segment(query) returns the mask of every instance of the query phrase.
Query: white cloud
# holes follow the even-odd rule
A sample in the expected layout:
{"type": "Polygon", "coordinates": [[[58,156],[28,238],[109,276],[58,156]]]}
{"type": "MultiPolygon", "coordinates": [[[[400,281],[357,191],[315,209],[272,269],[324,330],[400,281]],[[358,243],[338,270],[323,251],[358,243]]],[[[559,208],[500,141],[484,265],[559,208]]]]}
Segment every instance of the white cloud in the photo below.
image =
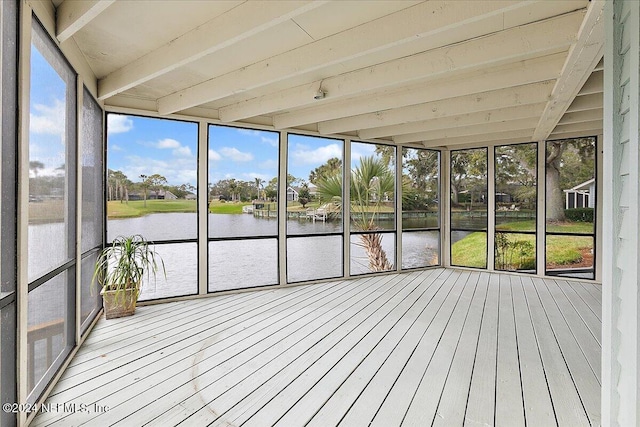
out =
{"type": "Polygon", "coordinates": [[[209,149],[208,154],[208,156],[209,160],[216,161],[222,160],[220,154],[213,150],[209,149]]]}
{"type": "Polygon", "coordinates": [[[175,140],[170,138],[166,138],[159,141],[155,144],[155,147],[161,149],[172,149],[180,148],[182,147],[180,143],[179,142],[175,140]]]}
{"type": "Polygon", "coordinates": [[[30,113],[30,131],[39,134],[57,135],[62,138],[64,137],[65,127],[66,107],[64,102],[60,100],[54,100],[54,104],[51,106],[40,104],[36,104],[32,107],[35,112],[30,113]]]}
{"type": "Polygon", "coordinates": [[[295,148],[291,153],[291,157],[295,165],[308,164],[320,164],[324,163],[331,158],[337,157],[338,158],[342,158],[342,148],[337,144],[332,144],[317,148],[312,150],[307,146],[299,144],[295,148]]]}
{"type": "Polygon", "coordinates": [[[128,117],[124,115],[119,115],[109,114],[107,117],[107,132],[110,134],[125,133],[133,129],[133,121],[128,117]]]}
{"type": "Polygon", "coordinates": [[[278,147],[279,143],[278,139],[274,137],[275,138],[271,138],[263,136],[262,135],[261,140],[264,143],[266,143],[274,147],[278,147]]]}
{"type": "Polygon", "coordinates": [[[137,156],[130,156],[126,158],[126,165],[116,168],[123,171],[128,178],[134,182],[139,182],[141,174],[148,175],[159,174],[165,177],[170,185],[179,185],[185,183],[190,183],[194,186],[197,182],[197,168],[193,158],[175,157],[167,161],[137,156]]]}
{"type": "Polygon", "coordinates": [[[172,154],[175,156],[188,157],[192,156],[192,152],[188,146],[182,146],[178,148],[177,148],[172,151],[172,154]]]}
{"type": "Polygon", "coordinates": [[[264,181],[267,182],[273,178],[273,176],[270,176],[266,174],[262,174],[254,172],[247,172],[249,173],[244,173],[240,175],[242,179],[242,180],[247,181],[254,183],[255,178],[259,178],[264,181]]]}
{"type": "Polygon", "coordinates": [[[109,150],[114,151],[124,151],[124,149],[118,145],[114,144],[110,144],[109,146],[109,150]]]}
{"type": "Polygon", "coordinates": [[[259,164],[260,169],[270,169],[274,171],[274,172],[278,170],[278,162],[277,160],[269,159],[271,160],[266,160],[259,164]]]}
{"type": "Polygon", "coordinates": [[[220,153],[225,157],[237,162],[247,162],[253,160],[254,156],[250,153],[242,152],[235,148],[231,147],[224,147],[220,149],[220,153]]]}

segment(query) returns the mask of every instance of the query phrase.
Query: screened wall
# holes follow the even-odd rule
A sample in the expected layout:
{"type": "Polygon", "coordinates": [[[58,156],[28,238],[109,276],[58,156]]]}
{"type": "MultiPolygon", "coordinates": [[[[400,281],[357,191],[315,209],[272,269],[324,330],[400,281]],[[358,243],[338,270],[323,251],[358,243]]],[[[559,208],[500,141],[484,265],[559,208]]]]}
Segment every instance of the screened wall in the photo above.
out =
{"type": "Polygon", "coordinates": [[[104,111],[40,23],[35,17],[28,16],[30,29],[20,45],[17,38],[19,11],[16,2],[1,2],[0,20],[2,27],[2,145],[1,180],[2,244],[0,248],[1,263],[0,326],[2,345],[0,351],[0,395],[4,404],[0,419],[1,425],[12,426],[24,421],[29,414],[28,407],[39,399],[75,347],[83,340],[101,308],[99,290],[91,282],[96,253],[103,247],[104,223],[104,111]],[[18,49],[29,54],[21,69],[23,103],[29,110],[26,118],[18,115],[18,49]],[[21,117],[25,126],[19,131],[18,121],[21,117]]]}

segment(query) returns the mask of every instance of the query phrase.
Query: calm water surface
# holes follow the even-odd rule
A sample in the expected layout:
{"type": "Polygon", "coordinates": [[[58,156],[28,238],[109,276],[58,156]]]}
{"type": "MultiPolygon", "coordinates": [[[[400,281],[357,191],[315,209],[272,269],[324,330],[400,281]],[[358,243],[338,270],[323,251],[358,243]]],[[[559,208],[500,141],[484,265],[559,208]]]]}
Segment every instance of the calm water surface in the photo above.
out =
{"type": "MultiPolygon", "coordinates": [[[[208,220],[210,238],[215,238],[260,236],[264,239],[219,241],[209,242],[208,291],[243,288],[274,284],[278,282],[278,264],[277,219],[256,218],[249,214],[210,214],[208,220]]],[[[288,234],[287,247],[288,278],[289,282],[339,277],[343,275],[342,265],[343,251],[341,236],[327,236],[322,234],[342,232],[341,221],[288,220],[287,225],[288,234]],[[295,237],[309,234],[319,234],[315,236],[295,237]]],[[[161,277],[146,287],[140,299],[150,299],[197,293],[197,247],[195,243],[157,244],[155,249],[164,257],[168,280],[161,277]]],[[[115,236],[139,233],[151,241],[197,239],[197,215],[193,213],[169,213],[165,214],[154,214],[143,217],[108,221],[107,230],[108,239],[112,240],[115,236]]],[[[427,265],[437,262],[438,233],[405,233],[403,240],[404,268],[427,265]]],[[[368,272],[366,254],[356,236],[352,236],[351,255],[351,274],[362,274],[368,272]]],[[[395,249],[394,233],[383,236],[383,246],[389,258],[394,259],[395,249]]]]}

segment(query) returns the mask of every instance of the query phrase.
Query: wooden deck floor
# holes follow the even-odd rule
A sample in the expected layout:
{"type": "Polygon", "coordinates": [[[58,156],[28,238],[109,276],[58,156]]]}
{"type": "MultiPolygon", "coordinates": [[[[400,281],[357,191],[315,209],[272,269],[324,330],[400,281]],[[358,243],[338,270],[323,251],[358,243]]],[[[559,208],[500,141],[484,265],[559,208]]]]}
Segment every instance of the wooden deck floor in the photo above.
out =
{"type": "Polygon", "coordinates": [[[584,426],[600,424],[601,291],[596,284],[449,269],[437,269],[404,274],[382,276],[141,307],[134,317],[109,321],[100,320],[47,401],[49,412],[39,414],[32,425],[75,426],[79,425],[166,426],[348,426],[521,426],[584,426]]]}

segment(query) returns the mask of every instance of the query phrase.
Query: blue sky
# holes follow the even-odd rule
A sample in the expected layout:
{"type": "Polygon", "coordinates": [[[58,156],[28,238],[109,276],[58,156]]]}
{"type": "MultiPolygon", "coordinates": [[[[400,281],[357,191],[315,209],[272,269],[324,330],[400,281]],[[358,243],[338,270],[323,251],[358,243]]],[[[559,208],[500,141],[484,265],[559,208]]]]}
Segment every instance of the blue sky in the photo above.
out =
{"type": "MultiPolygon", "coordinates": [[[[37,171],[38,176],[47,176],[64,175],[64,170],[58,169],[66,163],[65,123],[66,115],[66,84],[35,47],[32,45],[31,72],[30,119],[30,133],[29,156],[30,161],[39,161],[45,166],[37,171]]],[[[32,177],[36,171],[30,171],[32,177]]]]}
{"type": "MultiPolygon", "coordinates": [[[[158,173],[166,177],[170,185],[190,184],[195,185],[197,177],[197,123],[113,114],[108,114],[108,168],[115,170],[120,170],[134,182],[139,181],[141,174],[149,175],[158,173]]],[[[209,129],[208,163],[209,167],[209,182],[232,178],[249,182],[259,178],[267,182],[278,174],[278,132],[244,129],[227,126],[212,125],[209,129]]],[[[295,135],[289,135],[289,174],[308,181],[309,172],[333,157],[342,158],[343,142],[339,140],[295,135]]],[[[375,146],[367,144],[354,144],[353,159],[355,164],[361,155],[372,155],[375,146]]]]}

